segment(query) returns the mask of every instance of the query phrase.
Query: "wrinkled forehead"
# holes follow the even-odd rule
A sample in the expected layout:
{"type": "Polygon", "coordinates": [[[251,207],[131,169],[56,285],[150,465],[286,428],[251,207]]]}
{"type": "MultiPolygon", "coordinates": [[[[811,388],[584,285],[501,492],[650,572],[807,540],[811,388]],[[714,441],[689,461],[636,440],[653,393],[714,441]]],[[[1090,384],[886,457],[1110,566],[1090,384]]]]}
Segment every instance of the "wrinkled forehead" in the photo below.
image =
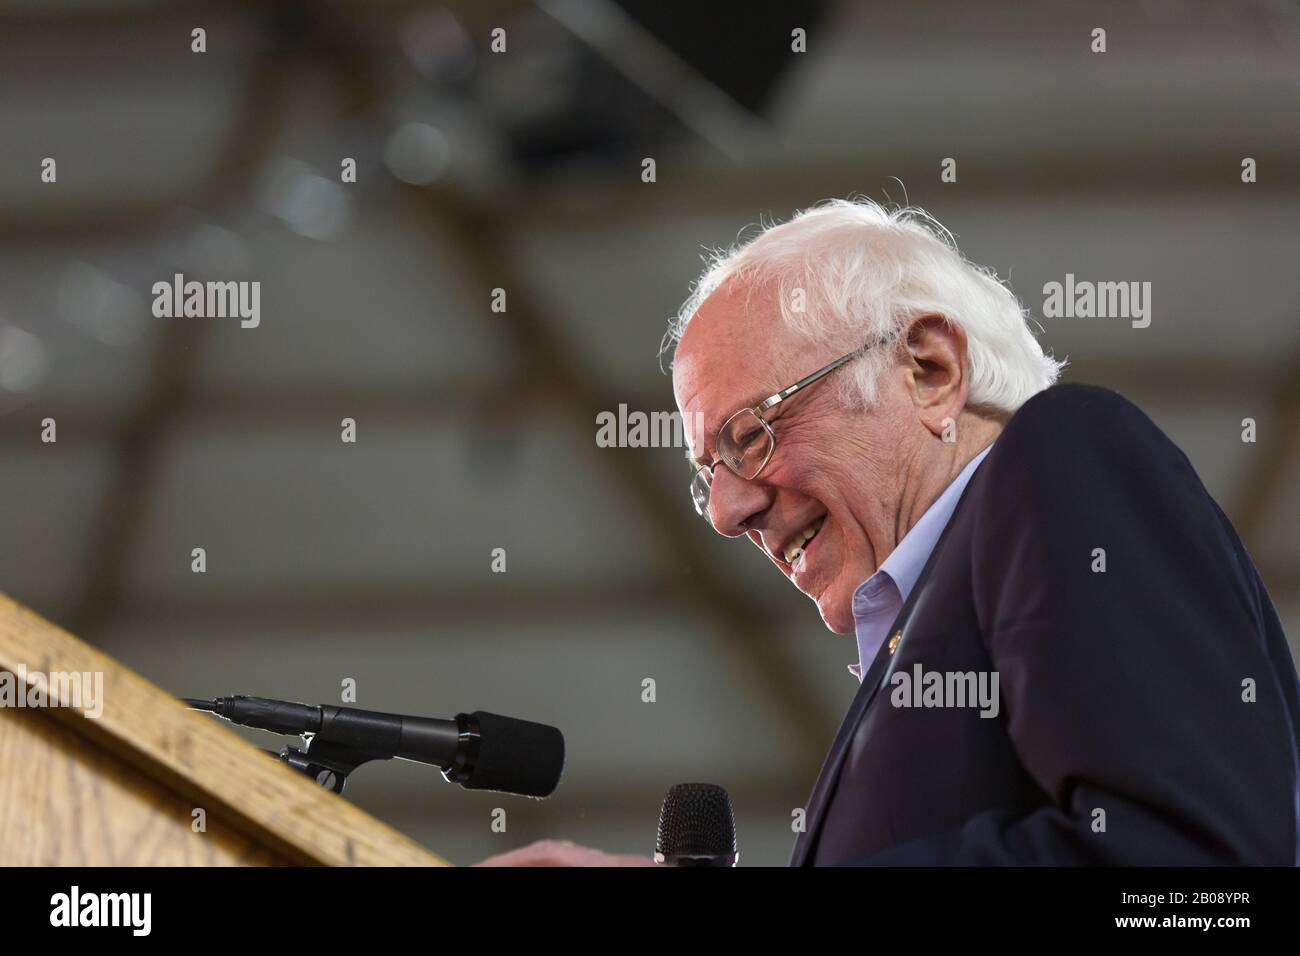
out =
{"type": "Polygon", "coordinates": [[[750,294],[724,287],[706,300],[688,324],[673,357],[673,387],[693,454],[699,456],[704,449],[702,435],[697,434],[700,425],[711,434],[728,415],[743,407],[754,405],[788,383],[782,379],[796,363],[802,345],[797,335],[785,326],[773,301],[761,293],[750,294]]]}

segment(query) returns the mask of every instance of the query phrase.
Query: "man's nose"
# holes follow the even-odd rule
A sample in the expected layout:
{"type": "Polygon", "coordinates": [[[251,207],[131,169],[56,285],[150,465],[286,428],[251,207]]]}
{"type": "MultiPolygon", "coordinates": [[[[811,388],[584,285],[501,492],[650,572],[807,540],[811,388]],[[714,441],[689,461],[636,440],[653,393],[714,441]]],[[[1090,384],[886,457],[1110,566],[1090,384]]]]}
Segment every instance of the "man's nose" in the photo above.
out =
{"type": "Polygon", "coordinates": [[[709,498],[709,514],[712,525],[721,534],[730,537],[743,535],[748,530],[745,523],[771,506],[771,491],[760,482],[744,480],[729,470],[725,465],[720,464],[714,469],[709,498]]]}

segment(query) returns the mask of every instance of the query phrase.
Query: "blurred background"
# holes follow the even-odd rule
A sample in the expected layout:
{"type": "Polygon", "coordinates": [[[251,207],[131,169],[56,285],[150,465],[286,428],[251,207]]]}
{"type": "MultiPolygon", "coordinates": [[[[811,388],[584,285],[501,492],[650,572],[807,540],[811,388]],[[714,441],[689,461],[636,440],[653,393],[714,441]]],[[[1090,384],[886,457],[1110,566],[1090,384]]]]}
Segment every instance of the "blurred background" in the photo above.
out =
{"type": "Polygon", "coordinates": [[[1300,336],[1297,213],[1300,209],[1300,16],[1294,3],[657,3],[644,0],[501,2],[170,3],[45,1],[0,3],[0,589],[181,696],[252,694],[337,704],[343,680],[356,680],[358,707],[441,716],[482,708],[559,725],[569,741],[566,780],[548,802],[460,791],[417,764],[368,764],[349,783],[347,798],[460,864],[549,835],[620,852],[651,852],[659,803],[671,783],[703,779],[728,787],[736,807],[742,864],[783,864],[792,845],[791,812],[803,804],[856,684],[854,641],[825,632],[815,610],[750,547],[715,537],[693,513],[680,451],[596,447],[597,412],[674,408],[657,353],[666,324],[700,269],[702,252],[824,198],[857,195],[924,206],[952,230],[967,257],[997,270],[1041,320],[1044,345],[1071,363],[1066,379],[1115,387],[1142,406],[1184,449],[1247,543],[1293,640],[1300,638],[1300,336]],[[1042,285],[1065,278],[1151,281],[1153,322],[1041,318],[1042,285]],[[262,321],[153,318],[151,286],[180,272],[188,280],[260,280],[262,321]],[[490,831],[492,808],[507,808],[507,833],[490,831]],[[1242,158],[1256,159],[1259,182],[1241,183],[1242,158]],[[939,181],[944,157],[957,159],[957,183],[939,181]],[[1107,29],[1107,53],[1091,53],[1093,27],[1107,29]],[[57,420],[57,444],[41,443],[42,419],[57,420]],[[43,158],[57,160],[57,183],[40,181],[43,158]],[[1241,442],[1244,417],[1258,421],[1258,442],[1241,442]],[[357,421],[355,445],[339,440],[344,417],[357,421]],[[492,549],[505,548],[507,573],[491,573],[492,549]],[[507,290],[507,312],[491,311],[492,289],[507,290]],[[195,547],[206,549],[207,573],[190,571],[195,547]],[[343,159],[356,159],[357,182],[341,182],[343,159]],[[206,53],[191,52],[193,29],[206,30],[206,53]],[[806,30],[806,53],[791,52],[793,29],[806,30]],[[641,182],[644,158],[656,159],[657,181],[641,182]],[[655,679],[657,702],[641,701],[643,679],[655,679]]]}

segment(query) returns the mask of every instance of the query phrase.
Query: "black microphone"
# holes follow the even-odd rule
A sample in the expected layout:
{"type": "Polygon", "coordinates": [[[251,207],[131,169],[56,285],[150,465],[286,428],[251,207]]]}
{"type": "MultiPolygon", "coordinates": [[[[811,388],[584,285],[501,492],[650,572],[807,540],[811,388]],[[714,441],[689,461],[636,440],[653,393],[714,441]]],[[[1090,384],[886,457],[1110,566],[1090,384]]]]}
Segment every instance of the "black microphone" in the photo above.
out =
{"type": "Polygon", "coordinates": [[[234,723],[283,734],[309,734],[314,741],[354,751],[368,759],[398,758],[438,766],[446,779],[470,790],[490,790],[535,797],[548,797],[557,787],[563,770],[565,749],[562,733],[555,727],[479,711],[449,719],[424,718],[327,705],[314,705],[239,695],[210,700],[184,699],[191,707],[208,711],[234,723]]]}
{"type": "Polygon", "coordinates": [[[700,783],[676,784],[669,789],[661,808],[654,858],[657,864],[672,866],[734,867],[738,860],[733,809],[727,791],[720,786],[700,783]]]}

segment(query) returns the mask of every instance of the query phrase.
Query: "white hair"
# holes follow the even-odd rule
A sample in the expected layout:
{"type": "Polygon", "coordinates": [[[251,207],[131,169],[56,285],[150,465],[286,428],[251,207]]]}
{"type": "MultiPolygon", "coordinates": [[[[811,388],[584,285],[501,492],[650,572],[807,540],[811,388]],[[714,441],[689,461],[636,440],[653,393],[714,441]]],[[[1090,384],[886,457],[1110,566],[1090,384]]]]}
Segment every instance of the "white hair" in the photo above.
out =
{"type": "MultiPolygon", "coordinates": [[[[961,327],[967,337],[969,370],[968,404],[1007,414],[1055,382],[1064,364],[1045,354],[1029,328],[1029,314],[992,270],[974,265],[961,255],[950,232],[924,210],[912,207],[887,208],[868,199],[834,200],[803,210],[787,223],[766,227],[758,236],[708,256],[706,267],[665,335],[664,349],[673,348],[704,301],[726,283],[742,284],[750,296],[761,290],[774,292],[786,324],[820,346],[896,335],[914,317],[933,314],[961,327]]],[[[857,395],[867,407],[875,401],[878,377],[894,362],[889,349],[871,349],[841,373],[842,395],[857,395]]]]}

